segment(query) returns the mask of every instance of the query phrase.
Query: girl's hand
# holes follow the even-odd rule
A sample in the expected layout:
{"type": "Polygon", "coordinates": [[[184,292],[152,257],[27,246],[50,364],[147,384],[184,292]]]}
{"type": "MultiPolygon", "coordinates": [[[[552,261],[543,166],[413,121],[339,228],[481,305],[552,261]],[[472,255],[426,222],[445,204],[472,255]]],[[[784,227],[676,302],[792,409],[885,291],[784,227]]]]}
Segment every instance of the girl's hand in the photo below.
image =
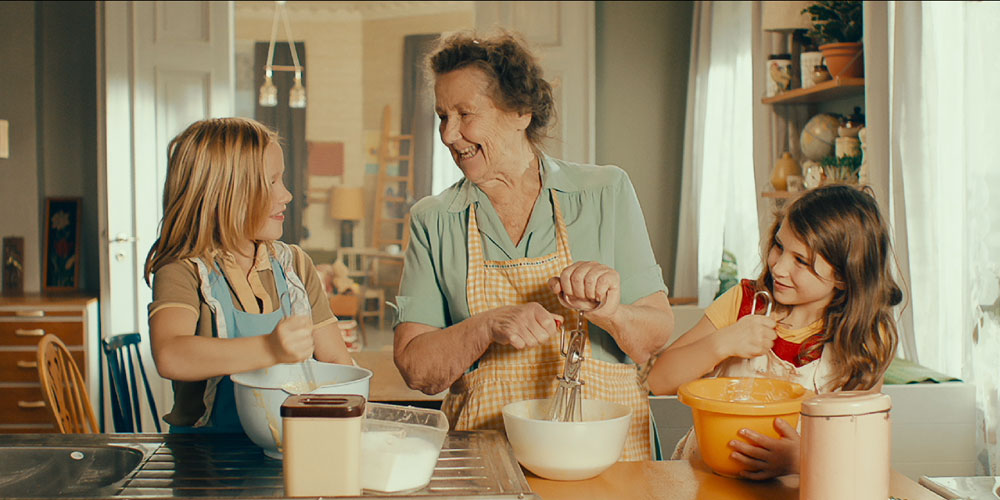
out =
{"type": "Polygon", "coordinates": [[[600,316],[609,317],[613,315],[620,303],[621,292],[620,275],[616,270],[602,264],[591,261],[580,261],[567,266],[558,277],[551,278],[548,282],[550,289],[558,296],[561,303],[568,308],[577,309],[600,316]]]}
{"type": "Polygon", "coordinates": [[[735,451],[730,455],[733,459],[748,466],[749,470],[741,471],[740,476],[748,479],[762,480],[799,472],[799,456],[800,438],[794,427],[781,418],[775,418],[773,426],[781,437],[777,439],[763,435],[749,429],[740,429],[740,436],[755,444],[749,444],[740,440],[733,440],[729,444],[735,451]]]}
{"type": "Polygon", "coordinates": [[[490,315],[487,324],[491,342],[503,345],[509,345],[517,349],[531,348],[546,343],[551,335],[558,332],[557,320],[562,321],[562,317],[550,313],[539,304],[534,302],[523,304],[500,307],[485,313],[490,315]]]}
{"type": "Polygon", "coordinates": [[[302,315],[294,315],[282,319],[268,337],[268,345],[277,363],[295,363],[312,357],[314,349],[314,341],[312,329],[312,320],[310,316],[302,315]]]}
{"type": "Polygon", "coordinates": [[[772,348],[777,335],[775,328],[777,324],[775,320],[769,317],[760,315],[747,315],[731,326],[721,329],[717,333],[720,337],[721,345],[725,346],[726,357],[734,356],[749,359],[765,354],[772,348]]]}

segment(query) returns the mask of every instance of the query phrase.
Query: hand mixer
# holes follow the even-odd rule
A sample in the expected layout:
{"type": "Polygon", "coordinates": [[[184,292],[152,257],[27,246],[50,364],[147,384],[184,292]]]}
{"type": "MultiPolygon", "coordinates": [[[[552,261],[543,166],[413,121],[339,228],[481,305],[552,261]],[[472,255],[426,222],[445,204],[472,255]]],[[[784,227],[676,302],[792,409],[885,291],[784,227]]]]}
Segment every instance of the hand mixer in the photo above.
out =
{"type": "Polygon", "coordinates": [[[581,386],[585,384],[579,377],[580,369],[584,359],[583,352],[585,347],[586,337],[583,314],[581,310],[575,308],[576,322],[575,328],[568,333],[568,343],[565,325],[560,328],[560,351],[566,358],[562,376],[557,376],[558,386],[546,409],[545,420],[565,422],[582,422],[581,386]]]}

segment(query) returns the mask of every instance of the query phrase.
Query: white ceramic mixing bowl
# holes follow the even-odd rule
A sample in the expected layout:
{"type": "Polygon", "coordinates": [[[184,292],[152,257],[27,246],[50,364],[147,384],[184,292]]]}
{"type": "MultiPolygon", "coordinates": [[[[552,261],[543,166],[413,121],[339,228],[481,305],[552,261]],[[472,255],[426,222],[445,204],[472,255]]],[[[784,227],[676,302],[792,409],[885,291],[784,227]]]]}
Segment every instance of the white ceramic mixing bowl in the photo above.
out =
{"type": "MultiPolygon", "coordinates": [[[[273,458],[281,459],[282,425],[280,413],[281,404],[302,385],[304,378],[301,364],[280,364],[268,368],[232,375],[239,418],[244,430],[253,442],[262,448],[265,454],[273,458]]],[[[309,360],[318,387],[310,391],[302,391],[317,394],[353,394],[368,398],[372,372],[364,368],[348,365],[342,365],[309,360]]]]}
{"type": "Polygon", "coordinates": [[[545,420],[543,416],[548,399],[536,399],[507,404],[502,411],[507,437],[520,464],[539,477],[556,480],[581,480],[596,476],[615,463],[621,456],[630,424],[632,411],[629,407],[616,403],[586,399],[582,401],[583,422],[561,422],[545,420]]]}

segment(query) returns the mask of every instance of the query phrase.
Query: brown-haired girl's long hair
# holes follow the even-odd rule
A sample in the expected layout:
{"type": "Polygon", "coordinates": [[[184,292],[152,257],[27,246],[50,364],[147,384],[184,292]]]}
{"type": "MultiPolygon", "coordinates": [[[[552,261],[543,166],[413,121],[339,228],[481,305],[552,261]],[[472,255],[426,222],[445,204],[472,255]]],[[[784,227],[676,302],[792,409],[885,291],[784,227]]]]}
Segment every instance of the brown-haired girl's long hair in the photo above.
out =
{"type": "MultiPolygon", "coordinates": [[[[834,296],[825,309],[825,325],[818,342],[800,355],[808,359],[819,348],[826,349],[832,356],[834,375],[833,387],[848,390],[868,390],[878,383],[894,356],[898,338],[892,307],[902,302],[902,293],[893,276],[891,267],[892,253],[888,229],[871,194],[849,185],[827,185],[806,192],[777,214],[764,248],[765,259],[775,244],[775,236],[783,223],[810,249],[809,260],[815,263],[818,254],[833,267],[836,277],[844,286],[835,290],[834,296]]],[[[758,288],[773,291],[773,278],[767,265],[756,283],[758,288]]]]}
{"type": "Polygon", "coordinates": [[[144,278],[149,285],[150,275],[171,261],[194,257],[213,259],[219,254],[234,253],[243,239],[252,238],[269,215],[269,188],[264,167],[264,149],[277,139],[277,135],[258,121],[241,118],[223,118],[196,121],[171,141],[168,148],[168,166],[163,196],[163,217],[158,238],[148,253],[144,268],[144,278]]]}

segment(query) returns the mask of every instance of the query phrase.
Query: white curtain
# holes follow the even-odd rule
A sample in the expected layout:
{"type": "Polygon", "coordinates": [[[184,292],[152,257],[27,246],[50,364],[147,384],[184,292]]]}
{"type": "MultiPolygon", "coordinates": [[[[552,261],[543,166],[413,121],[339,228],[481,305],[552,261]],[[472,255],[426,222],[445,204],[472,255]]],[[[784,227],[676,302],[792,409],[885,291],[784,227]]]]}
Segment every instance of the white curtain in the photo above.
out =
{"type": "Polygon", "coordinates": [[[695,2],[688,91],[677,263],[673,291],[675,296],[698,297],[699,306],[708,306],[720,287],[718,274],[724,248],[736,256],[740,277],[751,277],[760,270],[759,237],[753,163],[752,124],[751,2],[695,2]]]}
{"type": "Polygon", "coordinates": [[[891,42],[891,159],[895,170],[901,172],[906,218],[914,335],[919,363],[976,384],[979,415],[980,473],[1000,474],[1000,447],[997,442],[997,426],[1000,419],[1000,280],[1000,163],[996,146],[1000,130],[1000,67],[995,59],[994,41],[1000,24],[1000,2],[894,2],[890,4],[891,42]]]}

